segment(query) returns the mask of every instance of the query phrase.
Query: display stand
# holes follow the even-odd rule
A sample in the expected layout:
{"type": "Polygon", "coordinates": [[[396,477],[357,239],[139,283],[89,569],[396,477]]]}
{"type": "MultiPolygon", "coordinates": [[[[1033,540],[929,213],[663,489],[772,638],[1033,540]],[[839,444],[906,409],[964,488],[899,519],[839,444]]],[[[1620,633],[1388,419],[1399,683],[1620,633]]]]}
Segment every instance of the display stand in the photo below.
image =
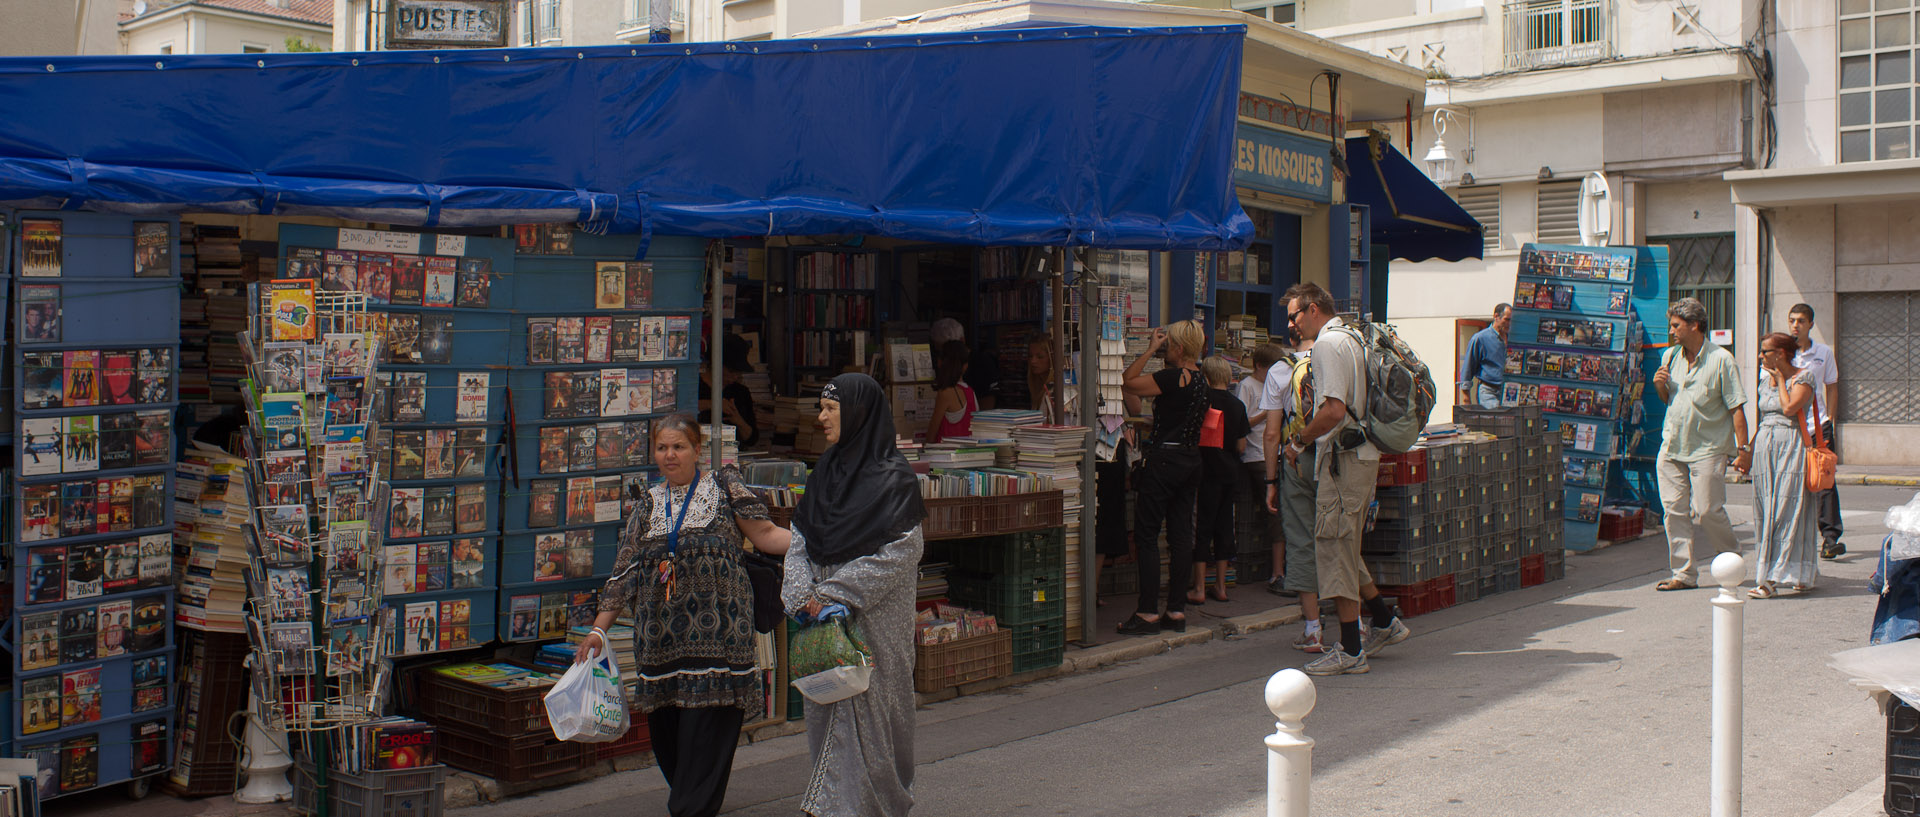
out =
{"type": "Polygon", "coordinates": [[[175,379],[178,333],[177,221],[72,212],[17,212],[7,218],[21,227],[8,249],[16,309],[10,359],[15,441],[7,529],[11,549],[13,626],[6,628],[12,660],[10,736],[19,751],[42,761],[45,799],[126,781],[143,794],[152,776],[167,769],[173,724],[172,557],[175,379]]]}
{"type": "Polygon", "coordinates": [[[641,261],[638,237],[575,234],[563,254],[552,245],[516,255],[504,287],[494,292],[495,309],[511,309],[513,320],[506,349],[510,452],[498,576],[501,623],[495,637],[504,641],[539,641],[563,638],[571,628],[589,626],[598,609],[597,592],[612,571],[622,524],[635,494],[653,479],[652,425],[663,417],[695,409],[705,343],[698,330],[707,246],[702,240],[655,238],[641,261]],[[596,270],[647,284],[645,294],[631,286],[617,298],[597,285],[596,270]],[[597,348],[593,332],[602,324],[610,328],[604,354],[597,348]],[[586,334],[576,355],[573,327],[577,322],[586,334]],[[543,338],[552,325],[552,355],[543,338]],[[635,327],[636,337],[625,339],[623,327],[635,327]],[[608,403],[614,389],[626,399],[608,403]]]}
{"type": "Polygon", "coordinates": [[[1566,548],[1588,550],[1597,544],[1601,507],[1625,501],[1647,503],[1649,511],[1658,512],[1657,492],[1645,493],[1650,464],[1631,461],[1651,437],[1657,451],[1658,416],[1651,418],[1655,432],[1649,436],[1644,349],[1650,341],[1648,320],[1664,325],[1666,250],[1656,247],[1589,247],[1528,244],[1522,249],[1509,339],[1503,404],[1542,404],[1550,431],[1563,435],[1564,501],[1560,510],[1567,520],[1566,548]]]}

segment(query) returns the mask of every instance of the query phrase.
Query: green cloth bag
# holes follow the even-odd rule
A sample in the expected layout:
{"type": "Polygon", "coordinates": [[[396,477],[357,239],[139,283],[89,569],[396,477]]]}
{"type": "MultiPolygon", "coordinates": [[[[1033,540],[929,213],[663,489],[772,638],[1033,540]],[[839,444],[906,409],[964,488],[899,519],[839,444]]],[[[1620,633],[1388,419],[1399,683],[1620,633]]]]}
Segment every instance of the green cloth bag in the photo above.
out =
{"type": "Polygon", "coordinates": [[[835,617],[823,623],[804,626],[793,635],[790,641],[789,663],[793,677],[800,678],[842,666],[871,666],[871,655],[860,638],[846,625],[844,617],[835,617]]]}

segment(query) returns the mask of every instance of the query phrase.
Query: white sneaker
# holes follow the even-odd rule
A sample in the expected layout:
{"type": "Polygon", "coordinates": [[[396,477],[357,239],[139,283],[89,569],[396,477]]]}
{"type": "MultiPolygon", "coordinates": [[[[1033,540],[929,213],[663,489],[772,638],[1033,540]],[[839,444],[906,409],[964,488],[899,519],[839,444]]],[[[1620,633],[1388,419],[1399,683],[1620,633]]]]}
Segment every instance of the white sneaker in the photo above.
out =
{"type": "Polygon", "coordinates": [[[1323,640],[1324,630],[1316,630],[1310,633],[1304,633],[1296,640],[1291,645],[1293,649],[1312,654],[1319,654],[1325,651],[1323,640]]]}
{"type": "Polygon", "coordinates": [[[1388,627],[1371,629],[1363,635],[1363,656],[1370,657],[1386,647],[1402,642],[1411,636],[1411,630],[1396,615],[1388,627]]]}
{"type": "Polygon", "coordinates": [[[1328,650],[1318,659],[1306,665],[1303,670],[1306,674],[1316,676],[1325,676],[1345,674],[1363,674],[1371,671],[1365,654],[1357,656],[1350,655],[1338,647],[1328,650]]]}

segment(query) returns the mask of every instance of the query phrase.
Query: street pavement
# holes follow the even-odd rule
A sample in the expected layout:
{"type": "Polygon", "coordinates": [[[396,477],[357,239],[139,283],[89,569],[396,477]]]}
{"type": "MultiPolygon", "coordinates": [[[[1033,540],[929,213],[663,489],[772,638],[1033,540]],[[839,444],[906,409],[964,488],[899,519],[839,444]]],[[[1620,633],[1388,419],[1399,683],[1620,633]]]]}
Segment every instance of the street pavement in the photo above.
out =
{"type": "MultiPolygon", "coordinates": [[[[1490,598],[1410,620],[1416,637],[1377,656],[1370,675],[1317,679],[1318,703],[1305,728],[1316,741],[1313,813],[1323,815],[1672,815],[1705,813],[1708,807],[1711,589],[1660,594],[1650,586],[1667,573],[1663,538],[1656,536],[1568,559],[1567,580],[1490,598]]],[[[1095,671],[934,704],[919,711],[915,815],[1047,814],[1249,817],[1264,813],[1265,737],[1273,728],[1261,696],[1268,676],[1307,659],[1286,647],[1298,625],[1213,641],[1095,671]]],[[[1825,664],[1830,653],[1866,644],[1874,600],[1867,586],[1886,508],[1912,497],[1912,488],[1850,485],[1842,489],[1851,552],[1839,562],[1822,562],[1823,578],[1813,593],[1746,603],[1745,815],[1814,815],[1847,798],[1869,802],[1867,788],[1883,772],[1884,722],[1871,702],[1825,664]]],[[[656,770],[643,769],[501,803],[456,811],[459,817],[661,814],[666,792],[656,770]]],[[[725,814],[794,816],[809,768],[804,736],[788,736],[740,748],[725,814]]],[[[1732,486],[1728,498],[1744,550],[1752,552],[1748,487],[1732,486]]]]}

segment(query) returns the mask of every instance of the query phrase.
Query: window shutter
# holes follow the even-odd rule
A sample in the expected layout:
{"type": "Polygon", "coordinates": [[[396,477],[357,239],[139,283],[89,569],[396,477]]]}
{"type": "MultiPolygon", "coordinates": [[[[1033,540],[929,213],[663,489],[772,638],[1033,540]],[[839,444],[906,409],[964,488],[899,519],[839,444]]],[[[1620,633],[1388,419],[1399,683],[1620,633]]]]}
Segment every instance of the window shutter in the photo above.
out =
{"type": "Polygon", "coordinates": [[[1576,180],[1543,182],[1539,184],[1536,201],[1536,227],[1537,241],[1541,243],[1571,245],[1580,243],[1578,212],[1581,182],[1576,180]]]}
{"type": "Polygon", "coordinates": [[[1500,219],[1501,187],[1497,185],[1456,188],[1454,192],[1456,202],[1483,227],[1484,252],[1493,252],[1501,250],[1503,242],[1500,219]]]}

